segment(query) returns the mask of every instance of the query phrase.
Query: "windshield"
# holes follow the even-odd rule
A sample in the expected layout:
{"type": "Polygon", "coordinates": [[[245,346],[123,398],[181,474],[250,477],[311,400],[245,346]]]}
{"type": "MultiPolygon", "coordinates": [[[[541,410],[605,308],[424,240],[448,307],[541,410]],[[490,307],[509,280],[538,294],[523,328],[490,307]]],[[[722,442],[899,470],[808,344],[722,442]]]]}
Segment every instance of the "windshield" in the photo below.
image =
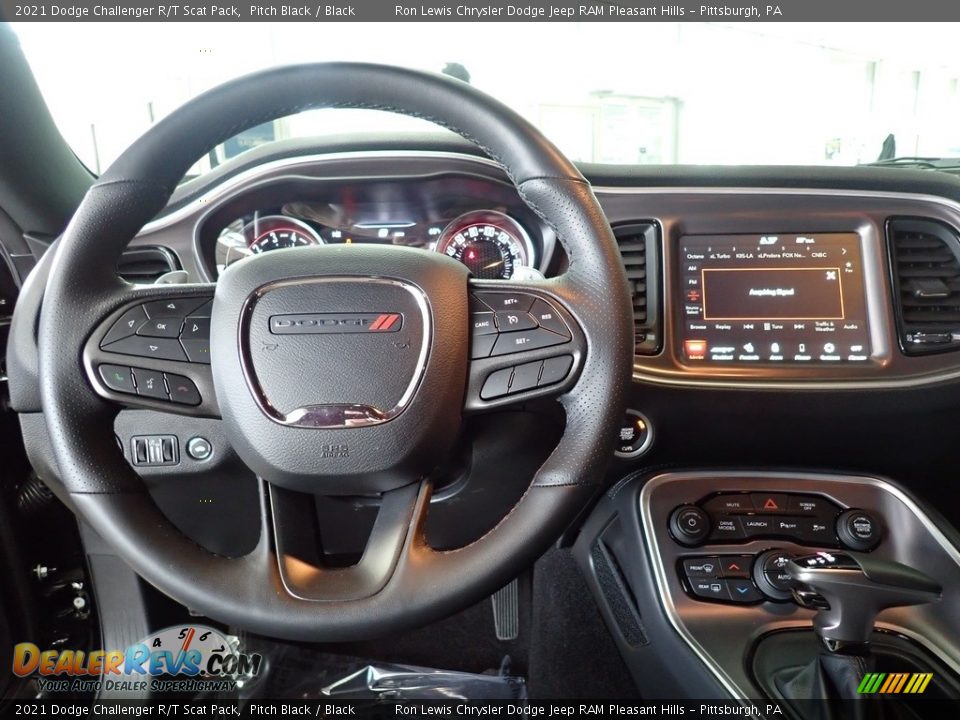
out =
{"type": "MultiPolygon", "coordinates": [[[[195,95],[223,81],[261,68],[306,61],[353,60],[397,64],[459,76],[523,113],[574,160],[625,164],[756,164],[853,165],[896,156],[957,157],[960,153],[960,56],[955,49],[955,29],[948,24],[877,24],[543,23],[419,23],[255,24],[180,23],[173,25],[110,23],[81,25],[38,23],[13,25],[59,128],[80,159],[96,172],[104,170],[147,127],[195,95]]],[[[367,111],[314,111],[278,120],[242,134],[198,162],[194,175],[257,145],[293,137],[437,129],[417,120],[367,111]]]]}

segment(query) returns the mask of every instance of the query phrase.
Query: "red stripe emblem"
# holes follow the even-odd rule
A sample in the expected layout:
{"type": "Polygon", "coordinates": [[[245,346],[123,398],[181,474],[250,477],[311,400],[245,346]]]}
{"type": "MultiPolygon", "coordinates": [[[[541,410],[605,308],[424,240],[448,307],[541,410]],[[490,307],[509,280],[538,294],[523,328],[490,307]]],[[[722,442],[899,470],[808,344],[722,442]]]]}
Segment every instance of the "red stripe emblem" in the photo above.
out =
{"type": "Polygon", "coordinates": [[[387,331],[394,325],[399,318],[399,314],[393,313],[388,314],[381,314],[376,319],[369,327],[369,331],[387,331]]]}

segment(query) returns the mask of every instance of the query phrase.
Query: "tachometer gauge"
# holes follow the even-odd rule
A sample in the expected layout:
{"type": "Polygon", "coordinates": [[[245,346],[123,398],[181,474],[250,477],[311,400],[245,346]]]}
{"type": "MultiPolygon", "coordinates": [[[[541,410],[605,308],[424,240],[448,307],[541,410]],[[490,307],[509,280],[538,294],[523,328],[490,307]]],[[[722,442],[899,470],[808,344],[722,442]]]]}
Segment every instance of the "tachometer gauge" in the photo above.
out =
{"type": "Polygon", "coordinates": [[[244,228],[243,233],[248,240],[248,246],[251,253],[256,254],[286,248],[322,244],[323,240],[317,232],[304,222],[286,216],[269,216],[261,218],[256,218],[244,228]]]}
{"type": "Polygon", "coordinates": [[[495,211],[473,211],[460,216],[451,222],[442,233],[437,243],[436,250],[458,260],[468,267],[474,277],[481,279],[510,279],[519,267],[529,266],[533,260],[532,242],[523,227],[509,216],[495,211]]]}
{"type": "Polygon", "coordinates": [[[222,230],[218,238],[215,252],[218,271],[222,271],[227,266],[246,257],[272,250],[293,247],[323,244],[324,240],[311,226],[300,220],[291,217],[278,215],[255,216],[253,220],[245,223],[240,218],[222,230]]]}

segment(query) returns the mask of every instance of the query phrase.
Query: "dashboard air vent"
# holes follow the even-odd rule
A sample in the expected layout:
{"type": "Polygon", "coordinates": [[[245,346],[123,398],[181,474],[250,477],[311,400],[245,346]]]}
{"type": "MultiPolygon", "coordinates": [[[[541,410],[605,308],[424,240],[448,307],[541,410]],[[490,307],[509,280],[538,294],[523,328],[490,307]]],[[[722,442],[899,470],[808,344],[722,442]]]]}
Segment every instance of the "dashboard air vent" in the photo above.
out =
{"type": "Polygon", "coordinates": [[[635,355],[653,355],[660,351],[661,343],[661,288],[659,254],[659,237],[658,226],[651,222],[615,226],[614,232],[623,261],[632,296],[635,333],[635,355]]]}
{"type": "Polygon", "coordinates": [[[138,247],[126,249],[118,262],[117,272],[121,277],[131,283],[144,284],[151,284],[159,277],[169,272],[179,269],[179,264],[174,254],[165,248],[159,247],[138,247]]]}
{"type": "Polygon", "coordinates": [[[890,220],[887,231],[900,344],[906,354],[914,355],[960,349],[960,238],[955,230],[944,224],[931,220],[903,218],[890,220]]]}

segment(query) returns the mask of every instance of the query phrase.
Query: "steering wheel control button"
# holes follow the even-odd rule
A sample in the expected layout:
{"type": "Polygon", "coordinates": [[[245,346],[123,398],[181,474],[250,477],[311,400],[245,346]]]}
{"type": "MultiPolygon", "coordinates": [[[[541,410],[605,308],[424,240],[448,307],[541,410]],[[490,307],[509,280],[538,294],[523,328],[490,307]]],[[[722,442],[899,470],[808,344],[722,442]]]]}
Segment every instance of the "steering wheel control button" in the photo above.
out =
{"type": "Polygon", "coordinates": [[[173,298],[148,302],[144,304],[143,307],[150,318],[155,319],[161,317],[165,317],[184,318],[200,307],[208,302],[208,298],[173,298]]]}
{"type": "Polygon", "coordinates": [[[479,359],[489,357],[497,338],[497,335],[480,335],[482,336],[473,335],[471,342],[471,359],[479,359]]]}
{"type": "Polygon", "coordinates": [[[179,464],[178,445],[177,436],[167,435],[159,436],[136,436],[131,439],[131,458],[134,466],[164,466],[175,465],[179,464]]]}
{"type": "Polygon", "coordinates": [[[169,391],[169,397],[172,402],[179,404],[195,406],[201,404],[201,396],[199,391],[193,381],[186,377],[180,375],[170,374],[165,374],[166,380],[169,391]]]}
{"type": "Polygon", "coordinates": [[[205,317],[191,316],[186,319],[180,333],[180,337],[185,340],[204,339],[209,341],[210,333],[210,317],[205,317]]]}
{"type": "Polygon", "coordinates": [[[696,506],[689,505],[676,508],[671,515],[669,525],[671,533],[677,542],[686,546],[695,546],[700,544],[710,535],[710,520],[706,513],[696,506]]]}
{"type": "Polygon", "coordinates": [[[569,338],[571,336],[570,331],[566,324],[554,308],[548,303],[541,299],[536,299],[529,313],[541,327],[569,338]]]}
{"type": "Polygon", "coordinates": [[[174,338],[179,336],[183,322],[180,318],[172,318],[160,317],[146,322],[137,330],[136,334],[140,336],[162,338],[174,338]]]}
{"type": "Polygon", "coordinates": [[[498,335],[491,354],[493,356],[497,356],[539,349],[569,342],[567,338],[541,328],[531,330],[502,333],[498,335]]]}
{"type": "Polygon", "coordinates": [[[191,458],[197,461],[204,461],[210,458],[213,453],[213,449],[212,445],[206,438],[197,436],[187,441],[186,446],[186,452],[191,458]]]}
{"type": "Polygon", "coordinates": [[[881,532],[878,521],[871,515],[865,511],[856,509],[849,509],[840,514],[836,522],[836,532],[843,545],[853,550],[862,551],[870,551],[880,542],[881,532]]]}
{"type": "Polygon", "coordinates": [[[471,315],[472,334],[475,336],[489,335],[497,333],[497,326],[494,319],[496,315],[492,312],[478,312],[471,315]]]}
{"type": "Polygon", "coordinates": [[[131,368],[123,366],[108,364],[101,364],[98,369],[101,379],[108,388],[119,393],[132,394],[136,394],[137,391],[131,368]]]}
{"type": "Polygon", "coordinates": [[[209,339],[181,339],[181,343],[190,363],[197,363],[210,364],[210,343],[209,339]]]}
{"type": "Polygon", "coordinates": [[[510,387],[510,394],[517,393],[532,389],[537,387],[543,364],[542,361],[538,361],[521,365],[515,368],[513,378],[510,387]]]}
{"type": "Polygon", "coordinates": [[[158,338],[135,336],[131,336],[112,343],[103,349],[109,352],[148,358],[154,358],[177,361],[187,361],[187,357],[178,340],[173,338],[158,338]]]}
{"type": "Polygon", "coordinates": [[[622,458],[630,458],[639,456],[648,450],[652,442],[653,437],[652,426],[649,420],[639,412],[628,408],[618,431],[617,443],[615,455],[622,458]]]}
{"type": "Polygon", "coordinates": [[[111,327],[101,341],[100,346],[103,347],[116,341],[135,334],[142,324],[147,322],[148,318],[146,313],[141,306],[136,306],[126,311],[111,327]]]}
{"type": "Polygon", "coordinates": [[[707,558],[692,558],[684,559],[682,564],[685,575],[690,580],[718,578],[720,570],[719,559],[712,557],[707,558]]]}
{"type": "Polygon", "coordinates": [[[522,293],[478,292],[475,296],[493,311],[498,312],[525,313],[530,310],[535,298],[532,296],[522,293]]]}
{"type": "Polygon", "coordinates": [[[495,316],[497,328],[501,333],[506,333],[524,330],[529,330],[538,327],[538,324],[531,314],[525,312],[518,312],[506,311],[504,312],[497,312],[495,316]]]}
{"type": "Polygon", "coordinates": [[[134,371],[137,387],[137,392],[140,396],[167,401],[169,397],[164,381],[164,376],[162,372],[153,370],[142,369],[136,368],[134,371]]]}
{"type": "Polygon", "coordinates": [[[482,399],[487,400],[493,399],[507,395],[510,390],[510,384],[514,370],[513,368],[507,368],[493,373],[488,377],[483,386],[480,394],[482,399]]]}
{"type": "Polygon", "coordinates": [[[543,361],[543,366],[540,377],[538,381],[538,387],[543,387],[562,382],[568,375],[573,363],[573,357],[569,355],[548,358],[543,361]]]}

